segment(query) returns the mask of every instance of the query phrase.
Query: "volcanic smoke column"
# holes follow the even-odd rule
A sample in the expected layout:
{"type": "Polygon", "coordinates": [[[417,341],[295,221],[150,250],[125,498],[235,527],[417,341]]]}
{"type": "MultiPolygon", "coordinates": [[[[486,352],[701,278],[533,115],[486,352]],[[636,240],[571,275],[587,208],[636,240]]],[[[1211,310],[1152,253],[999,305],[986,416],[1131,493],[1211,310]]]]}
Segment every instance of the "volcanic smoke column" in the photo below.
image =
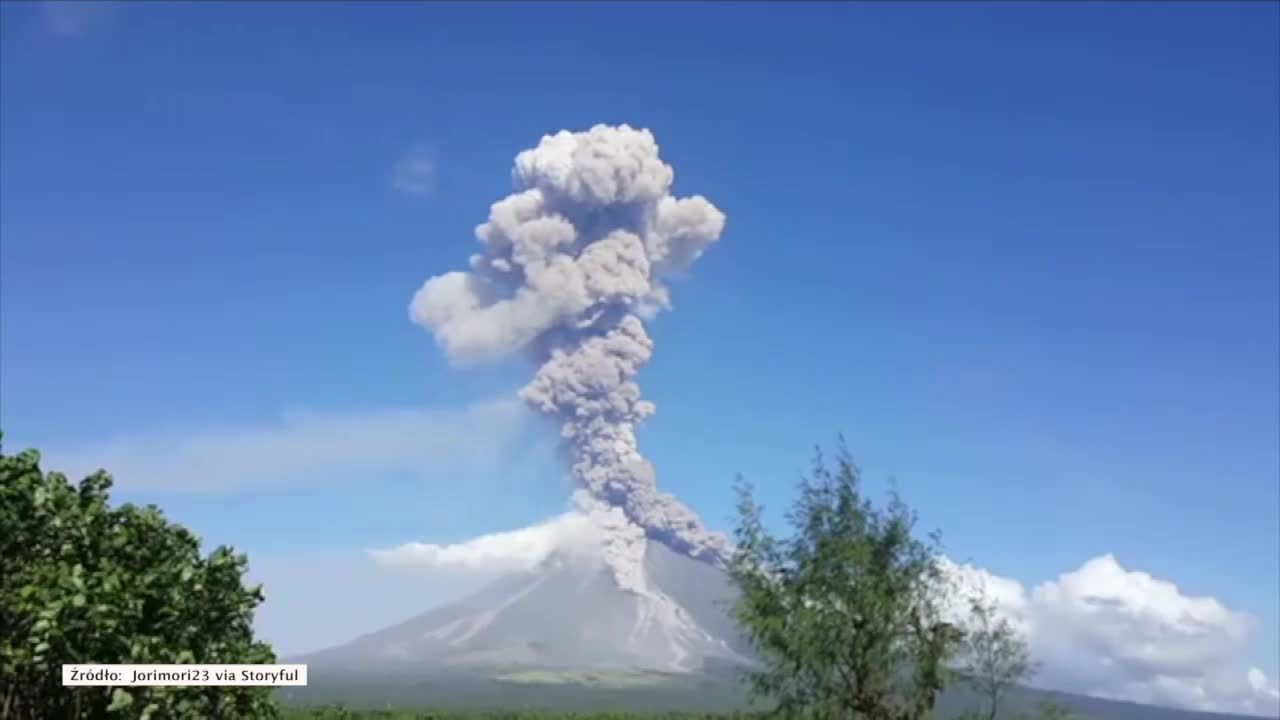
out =
{"type": "Polygon", "coordinates": [[[726,216],[702,196],[676,199],[670,195],[674,171],[659,158],[658,146],[648,130],[599,125],[586,132],[545,135],[536,148],[518,153],[513,174],[515,192],[492,205],[488,221],[475,229],[484,252],[470,257],[470,272],[450,272],[427,280],[409,306],[412,320],[430,330],[453,361],[468,362],[523,349],[540,365],[534,380],[521,391],[521,398],[536,410],[560,419],[573,475],[589,496],[578,499],[584,511],[599,513],[614,506],[648,535],[692,556],[714,562],[724,559],[726,538],[703,527],[697,515],[671,495],[657,490],[654,471],[638,450],[636,426],[655,411],[654,405],[642,399],[635,377],[654,351],[642,321],[671,306],[663,278],[687,269],[722,232],[726,216]]]}

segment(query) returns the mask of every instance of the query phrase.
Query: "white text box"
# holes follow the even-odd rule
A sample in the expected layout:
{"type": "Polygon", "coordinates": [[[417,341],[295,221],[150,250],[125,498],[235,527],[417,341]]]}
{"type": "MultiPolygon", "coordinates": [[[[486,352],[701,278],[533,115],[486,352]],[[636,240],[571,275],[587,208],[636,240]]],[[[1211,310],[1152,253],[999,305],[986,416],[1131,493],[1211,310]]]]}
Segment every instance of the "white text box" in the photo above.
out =
{"type": "Polygon", "coordinates": [[[130,665],[67,664],[62,666],[62,685],[68,686],[307,686],[307,666],[303,664],[186,664],[130,665]]]}

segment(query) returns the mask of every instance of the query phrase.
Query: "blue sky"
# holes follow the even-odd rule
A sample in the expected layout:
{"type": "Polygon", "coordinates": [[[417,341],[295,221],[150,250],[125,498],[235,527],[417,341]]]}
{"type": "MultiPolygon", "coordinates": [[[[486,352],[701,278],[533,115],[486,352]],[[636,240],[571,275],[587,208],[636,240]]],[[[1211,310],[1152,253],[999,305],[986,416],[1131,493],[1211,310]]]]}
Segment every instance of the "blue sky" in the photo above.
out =
{"type": "MultiPolygon", "coordinates": [[[[121,499],[153,501],[211,541],[232,543],[280,570],[341,557],[354,569],[363,550],[417,539],[442,543],[532,524],[563,509],[568,486],[552,450],[554,431],[507,405],[532,371],[518,360],[457,370],[407,317],[408,299],[427,277],[464,266],[489,205],[510,191],[511,158],[549,132],[623,122],[653,130],[681,194],[704,193],[729,216],[724,236],[673,290],[675,309],[649,325],[658,349],[639,381],[659,409],[640,435],[661,482],[718,527],[728,526],[733,473],[744,472],[770,506],[783,505],[813,446],[843,432],[877,492],[892,475],[927,527],[942,527],[949,553],[1032,588],[1101,555],[1257,619],[1241,661],[1280,675],[1280,6],[1273,3],[985,4],[448,5],[407,3],[52,5],[0,5],[0,415],[7,449],[36,445],[72,469],[117,459],[121,499]],[[394,460],[343,445],[370,432],[394,460]]],[[[468,586],[459,579],[425,583],[396,613],[468,586]]],[[[310,629],[274,630],[306,646],[310,629]]]]}

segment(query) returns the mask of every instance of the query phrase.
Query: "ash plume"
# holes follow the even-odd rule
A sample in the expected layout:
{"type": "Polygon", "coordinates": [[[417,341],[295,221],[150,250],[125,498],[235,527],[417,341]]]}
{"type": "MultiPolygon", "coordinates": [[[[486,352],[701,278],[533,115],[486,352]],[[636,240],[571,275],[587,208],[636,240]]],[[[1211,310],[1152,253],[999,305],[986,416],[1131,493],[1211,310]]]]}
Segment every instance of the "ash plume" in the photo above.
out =
{"type": "Polygon", "coordinates": [[[726,538],[705,529],[697,515],[673,496],[657,489],[654,469],[639,452],[635,428],[656,410],[642,395],[635,379],[654,351],[643,322],[671,305],[664,279],[687,269],[722,232],[726,216],[703,197],[676,198],[669,194],[675,173],[659,156],[659,149],[650,131],[630,127],[598,125],[585,132],[564,131],[543,137],[537,147],[518,153],[513,172],[514,193],[491,205],[489,219],[475,230],[483,251],[470,258],[470,271],[446,273],[427,280],[410,303],[411,319],[432,332],[451,360],[464,363],[516,351],[526,352],[539,366],[534,378],[519,394],[529,406],[559,421],[572,475],[582,489],[574,493],[578,507],[613,529],[620,557],[646,535],[690,556],[715,563],[725,559],[726,538]]]}

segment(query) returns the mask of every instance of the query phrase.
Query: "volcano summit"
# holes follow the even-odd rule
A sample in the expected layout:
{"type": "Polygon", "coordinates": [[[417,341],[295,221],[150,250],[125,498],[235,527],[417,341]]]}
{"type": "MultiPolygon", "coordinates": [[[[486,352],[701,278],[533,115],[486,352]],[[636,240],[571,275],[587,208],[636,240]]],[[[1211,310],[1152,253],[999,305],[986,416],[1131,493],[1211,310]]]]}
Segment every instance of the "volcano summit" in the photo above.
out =
{"type": "Polygon", "coordinates": [[[721,666],[748,662],[747,652],[724,609],[734,593],[723,570],[677,553],[657,541],[647,541],[637,587],[623,588],[598,554],[557,551],[532,570],[511,573],[471,596],[334,648],[300,659],[318,670],[415,674],[461,671],[491,674],[526,669],[648,671],[667,673],[698,673],[721,666]]]}

